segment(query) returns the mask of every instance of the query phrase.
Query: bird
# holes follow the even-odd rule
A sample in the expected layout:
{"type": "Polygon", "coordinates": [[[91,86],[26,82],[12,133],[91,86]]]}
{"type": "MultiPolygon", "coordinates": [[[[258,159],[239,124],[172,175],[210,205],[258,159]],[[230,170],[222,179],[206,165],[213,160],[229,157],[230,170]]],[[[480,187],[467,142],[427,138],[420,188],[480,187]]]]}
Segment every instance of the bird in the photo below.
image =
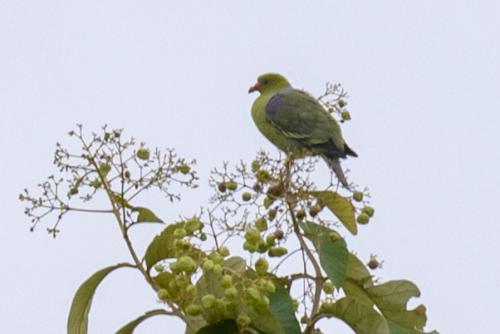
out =
{"type": "Polygon", "coordinates": [[[340,158],[344,159],[348,156],[357,157],[357,153],[350,148],[343,138],[340,126],[331,114],[312,96],[305,91],[293,88],[289,82],[283,75],[276,73],[266,73],[259,76],[256,83],[249,88],[248,94],[256,91],[260,93],[253,103],[251,110],[252,118],[260,132],[273,144],[288,155],[301,158],[307,156],[321,156],[336,175],[343,187],[350,189],[340,163],[340,158]]]}

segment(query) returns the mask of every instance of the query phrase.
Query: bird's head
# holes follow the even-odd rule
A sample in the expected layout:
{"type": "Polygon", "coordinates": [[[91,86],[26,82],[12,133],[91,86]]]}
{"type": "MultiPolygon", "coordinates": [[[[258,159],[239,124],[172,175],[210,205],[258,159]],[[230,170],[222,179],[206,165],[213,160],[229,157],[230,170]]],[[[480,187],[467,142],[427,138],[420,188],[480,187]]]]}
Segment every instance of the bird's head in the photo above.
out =
{"type": "Polygon", "coordinates": [[[286,78],[281,75],[277,73],[267,73],[258,77],[256,85],[251,86],[248,92],[251,93],[257,91],[262,94],[268,92],[279,90],[283,88],[290,87],[290,85],[286,78]]]}

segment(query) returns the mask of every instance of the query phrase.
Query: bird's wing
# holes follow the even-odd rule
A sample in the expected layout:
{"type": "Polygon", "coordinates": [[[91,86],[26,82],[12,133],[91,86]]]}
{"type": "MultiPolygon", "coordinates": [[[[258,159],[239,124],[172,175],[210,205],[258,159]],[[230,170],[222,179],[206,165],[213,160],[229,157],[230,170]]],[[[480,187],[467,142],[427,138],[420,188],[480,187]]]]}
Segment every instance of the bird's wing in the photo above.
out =
{"type": "Polygon", "coordinates": [[[335,145],[342,150],[344,144],[340,132],[340,127],[330,114],[321,106],[317,100],[305,92],[298,90],[289,88],[280,91],[270,98],[265,108],[265,112],[267,120],[281,131],[283,135],[291,139],[301,140],[308,145],[314,145],[321,144],[333,141],[335,145]],[[336,137],[341,139],[337,142],[336,137]]]}

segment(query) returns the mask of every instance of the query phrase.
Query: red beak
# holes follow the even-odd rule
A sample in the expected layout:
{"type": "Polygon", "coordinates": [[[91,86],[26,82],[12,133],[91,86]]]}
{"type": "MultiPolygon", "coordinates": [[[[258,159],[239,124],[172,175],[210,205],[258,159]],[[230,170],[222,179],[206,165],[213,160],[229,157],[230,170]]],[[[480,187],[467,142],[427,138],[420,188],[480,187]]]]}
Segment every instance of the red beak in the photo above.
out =
{"type": "Polygon", "coordinates": [[[262,85],[262,83],[261,85],[258,81],[255,85],[250,87],[248,91],[248,93],[251,93],[255,91],[259,91],[262,85]]]}

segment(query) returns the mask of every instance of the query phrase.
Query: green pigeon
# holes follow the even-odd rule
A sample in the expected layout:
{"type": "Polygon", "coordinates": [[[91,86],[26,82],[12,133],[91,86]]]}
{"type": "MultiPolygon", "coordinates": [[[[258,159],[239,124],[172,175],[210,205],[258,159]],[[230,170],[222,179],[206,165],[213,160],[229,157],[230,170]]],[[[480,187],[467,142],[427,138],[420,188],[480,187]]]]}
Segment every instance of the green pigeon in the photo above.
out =
{"type": "Polygon", "coordinates": [[[260,94],[254,102],[252,108],[252,116],[256,125],[263,135],[281,150],[288,154],[300,157],[311,155],[318,155],[322,157],[334,172],[342,185],[348,189],[348,183],[341,167],[339,159],[349,156],[357,157],[356,153],[347,145],[342,136],[341,129],[337,122],[314,97],[303,91],[293,88],[284,76],[276,73],[267,73],[258,77],[257,83],[249,88],[249,94],[257,90],[260,94]]]}

